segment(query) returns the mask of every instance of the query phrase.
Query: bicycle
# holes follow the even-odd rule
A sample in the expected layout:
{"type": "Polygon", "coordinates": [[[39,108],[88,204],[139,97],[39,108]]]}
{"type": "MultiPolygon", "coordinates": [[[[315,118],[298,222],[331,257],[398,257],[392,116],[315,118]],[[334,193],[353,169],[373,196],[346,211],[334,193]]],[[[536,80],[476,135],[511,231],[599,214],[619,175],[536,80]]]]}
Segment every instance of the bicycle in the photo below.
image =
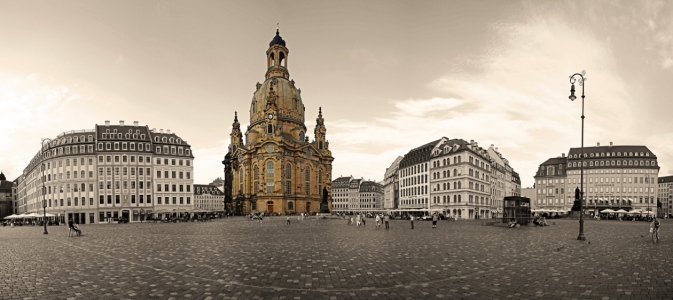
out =
{"type": "Polygon", "coordinates": [[[658,242],[659,238],[659,233],[658,235],[659,228],[655,227],[652,230],[652,240],[655,245],[658,242]]]}

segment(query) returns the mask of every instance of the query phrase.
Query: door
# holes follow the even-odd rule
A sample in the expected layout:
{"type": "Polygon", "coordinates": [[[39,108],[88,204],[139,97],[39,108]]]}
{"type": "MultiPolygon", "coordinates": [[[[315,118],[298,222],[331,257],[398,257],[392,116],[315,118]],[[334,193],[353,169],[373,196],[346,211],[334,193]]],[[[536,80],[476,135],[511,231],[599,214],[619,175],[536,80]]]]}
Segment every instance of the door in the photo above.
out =
{"type": "Polygon", "coordinates": [[[310,202],[306,202],[306,212],[309,213],[311,212],[311,207],[310,202]]]}
{"type": "Polygon", "coordinates": [[[273,201],[268,201],[267,204],[267,213],[269,213],[269,214],[274,212],[274,208],[273,201]]]}
{"type": "Polygon", "coordinates": [[[129,219],[129,211],[127,210],[123,210],[121,214],[121,217],[126,223],[129,219]]]}

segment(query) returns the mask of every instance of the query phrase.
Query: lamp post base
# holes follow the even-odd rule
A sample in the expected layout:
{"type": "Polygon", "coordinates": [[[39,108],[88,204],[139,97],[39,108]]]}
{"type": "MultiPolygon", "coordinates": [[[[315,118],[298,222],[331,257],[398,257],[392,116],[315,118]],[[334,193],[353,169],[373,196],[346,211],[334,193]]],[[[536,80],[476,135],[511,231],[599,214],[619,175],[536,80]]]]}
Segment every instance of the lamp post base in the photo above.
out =
{"type": "Polygon", "coordinates": [[[586,236],[584,234],[584,219],[583,221],[582,216],[580,216],[580,222],[579,220],[580,226],[580,230],[579,234],[577,238],[577,240],[581,240],[582,241],[586,240],[586,236]]]}

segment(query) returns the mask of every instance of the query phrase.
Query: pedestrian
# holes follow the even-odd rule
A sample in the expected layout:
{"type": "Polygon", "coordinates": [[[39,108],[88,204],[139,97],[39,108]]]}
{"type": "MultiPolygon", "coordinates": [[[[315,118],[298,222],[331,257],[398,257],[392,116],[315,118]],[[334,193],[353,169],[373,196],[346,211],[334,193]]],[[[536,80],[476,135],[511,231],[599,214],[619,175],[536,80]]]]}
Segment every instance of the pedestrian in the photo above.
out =
{"type": "Polygon", "coordinates": [[[434,215],[433,213],[432,220],[432,228],[436,228],[436,224],[438,219],[438,215],[436,212],[434,215]]]}
{"type": "Polygon", "coordinates": [[[262,213],[260,213],[259,218],[259,224],[262,224],[264,214],[262,213]]]}
{"type": "Polygon", "coordinates": [[[361,215],[362,223],[363,227],[366,226],[366,217],[365,215],[361,215]]]}
{"type": "Polygon", "coordinates": [[[410,215],[410,221],[411,229],[414,229],[414,216],[412,215],[410,215]]]}
{"type": "Polygon", "coordinates": [[[376,222],[376,228],[379,229],[380,227],[381,219],[379,214],[376,214],[375,218],[376,222]]]}
{"type": "Polygon", "coordinates": [[[354,224],[353,223],[353,217],[351,217],[353,216],[349,217],[348,225],[354,224]]]}
{"type": "Polygon", "coordinates": [[[358,228],[361,224],[361,218],[360,214],[357,214],[356,217],[356,224],[358,228]]]}
{"type": "Polygon", "coordinates": [[[389,222],[390,216],[387,214],[386,214],[383,219],[384,219],[385,227],[386,230],[390,229],[389,228],[389,222]]]}
{"type": "Polygon", "coordinates": [[[290,217],[288,214],[287,219],[287,225],[290,225],[291,223],[290,217]]]}

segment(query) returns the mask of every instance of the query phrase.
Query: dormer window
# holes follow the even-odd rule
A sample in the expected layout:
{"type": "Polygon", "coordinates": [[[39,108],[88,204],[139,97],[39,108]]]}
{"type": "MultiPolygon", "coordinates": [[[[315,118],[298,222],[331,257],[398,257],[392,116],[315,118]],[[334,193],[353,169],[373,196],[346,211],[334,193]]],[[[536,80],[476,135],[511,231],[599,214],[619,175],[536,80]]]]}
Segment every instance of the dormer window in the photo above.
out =
{"type": "Polygon", "coordinates": [[[162,138],[162,142],[166,143],[165,142],[168,140],[166,139],[168,138],[164,137],[162,138]]]}
{"type": "Polygon", "coordinates": [[[159,142],[159,137],[155,136],[155,142],[159,142]]]}

